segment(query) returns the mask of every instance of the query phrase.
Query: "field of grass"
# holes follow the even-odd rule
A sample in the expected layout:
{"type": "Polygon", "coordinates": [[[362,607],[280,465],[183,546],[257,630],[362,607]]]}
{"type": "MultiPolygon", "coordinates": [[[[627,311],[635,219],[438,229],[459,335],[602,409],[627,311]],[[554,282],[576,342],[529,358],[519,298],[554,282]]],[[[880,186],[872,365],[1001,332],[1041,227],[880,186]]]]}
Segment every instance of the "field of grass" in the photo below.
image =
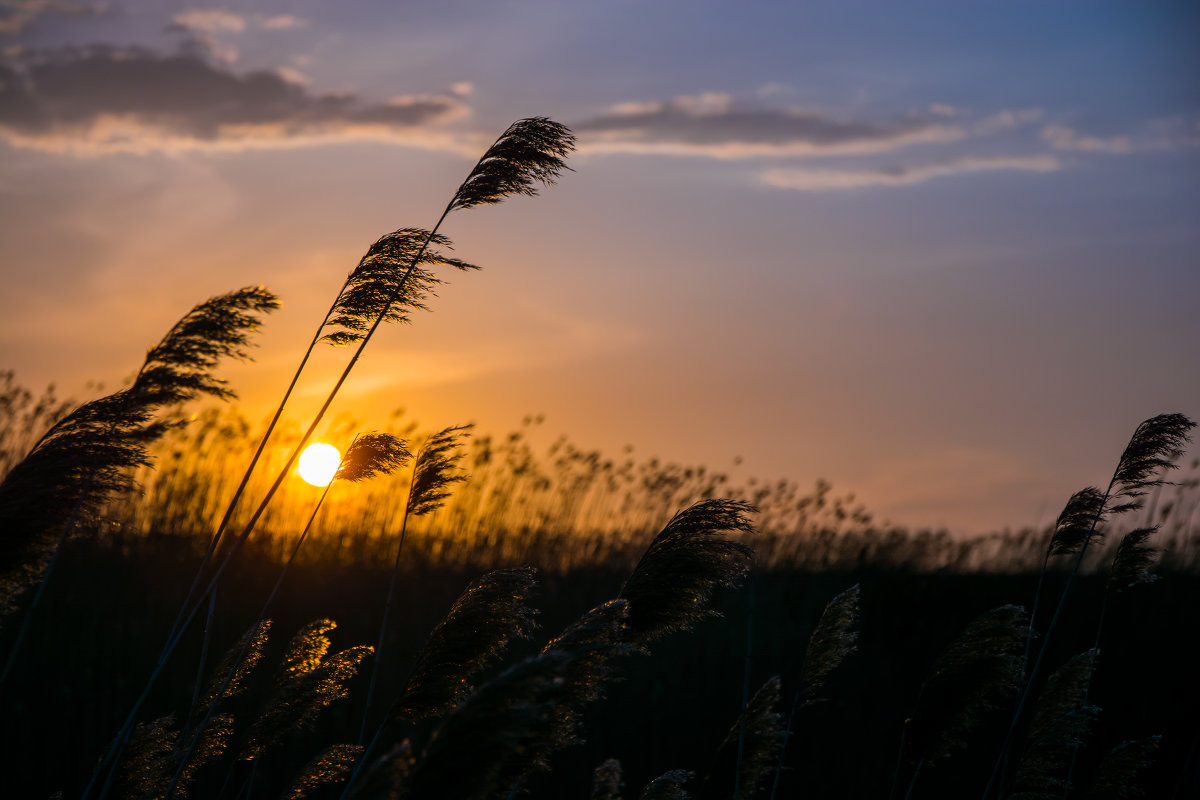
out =
{"type": "MultiPolygon", "coordinates": [[[[1135,426],[1107,487],[1080,489],[1050,528],[966,539],[878,522],[850,497],[784,482],[740,485],[709,469],[581,450],[564,440],[539,451],[525,429],[500,438],[456,428],[429,432],[393,419],[390,430],[363,431],[356,420],[322,421],[339,385],[308,427],[291,427],[280,412],[260,430],[231,411],[196,411],[191,401],[230,394],[212,373],[222,359],[242,356],[250,334],[277,301],[266,289],[251,287],[202,302],[153,348],[129,388],[79,406],[29,394],[9,375],[0,394],[0,596],[5,796],[74,798],[271,797],[605,798],[900,797],[1058,798],[1193,797],[1200,791],[1196,625],[1187,613],[1199,601],[1196,465],[1174,472],[1194,425],[1180,414],[1162,414],[1135,426]],[[318,431],[350,442],[333,484],[318,490],[294,477],[295,458],[318,431]]],[[[379,325],[421,305],[440,268],[473,268],[442,254],[441,222],[452,212],[528,193],[555,176],[571,146],[570,131],[538,118],[516,122],[475,166],[432,231],[401,229],[378,240],[350,275],[312,340],[353,347],[343,379],[379,325]]]]}

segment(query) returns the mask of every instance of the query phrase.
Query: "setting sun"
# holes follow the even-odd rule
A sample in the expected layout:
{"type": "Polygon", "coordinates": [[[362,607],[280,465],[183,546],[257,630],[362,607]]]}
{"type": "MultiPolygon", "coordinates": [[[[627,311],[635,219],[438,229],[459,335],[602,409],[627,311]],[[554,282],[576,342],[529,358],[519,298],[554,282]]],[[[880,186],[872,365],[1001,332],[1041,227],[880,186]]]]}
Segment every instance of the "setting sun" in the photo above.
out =
{"type": "Polygon", "coordinates": [[[301,478],[312,485],[322,487],[328,485],[332,480],[341,462],[341,456],[339,452],[334,446],[324,443],[315,443],[310,445],[304,450],[299,459],[298,470],[301,478]]]}

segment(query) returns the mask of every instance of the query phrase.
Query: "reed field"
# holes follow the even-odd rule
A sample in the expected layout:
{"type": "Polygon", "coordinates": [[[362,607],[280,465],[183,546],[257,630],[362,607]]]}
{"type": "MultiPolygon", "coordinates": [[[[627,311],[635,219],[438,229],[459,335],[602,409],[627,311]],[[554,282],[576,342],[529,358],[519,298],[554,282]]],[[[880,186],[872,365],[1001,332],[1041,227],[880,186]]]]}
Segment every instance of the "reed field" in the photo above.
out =
{"type": "Polygon", "coordinates": [[[561,176],[575,140],[568,129],[540,116],[514,122],[479,159],[431,229],[400,228],[373,243],[333,299],[296,370],[321,346],[343,347],[347,366],[314,419],[296,421],[285,413],[295,378],[271,419],[247,420],[218,374],[222,361],[249,357],[254,332],[279,303],[270,290],[250,286],[199,303],[153,347],[127,388],[80,404],[27,389],[13,373],[0,373],[0,689],[4,707],[2,796],[17,798],[770,798],[1188,798],[1200,796],[1196,607],[1200,606],[1200,465],[1184,459],[1194,423],[1176,412],[1134,420],[1108,486],[1079,488],[1051,526],[968,538],[888,523],[826,483],[737,481],[709,467],[580,448],[566,438],[538,445],[536,416],[512,433],[425,427],[398,414],[385,421],[324,416],[376,330],[424,306],[442,271],[477,268],[453,256],[441,225],[458,212],[538,193],[561,176]],[[341,443],[344,453],[329,486],[314,487],[296,477],[295,461],[313,438],[341,443]]]}

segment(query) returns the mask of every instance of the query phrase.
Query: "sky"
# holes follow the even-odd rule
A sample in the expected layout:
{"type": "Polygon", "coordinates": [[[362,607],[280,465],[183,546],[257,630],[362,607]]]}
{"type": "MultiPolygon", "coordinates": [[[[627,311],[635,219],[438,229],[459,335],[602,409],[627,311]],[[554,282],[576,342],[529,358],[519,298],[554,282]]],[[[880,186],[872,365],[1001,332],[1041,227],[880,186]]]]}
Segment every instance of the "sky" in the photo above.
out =
{"type": "MultiPolygon", "coordinates": [[[[711,467],[742,477],[831,482],[883,519],[968,533],[1050,523],[1073,490],[1106,482],[1129,435],[1143,418],[1170,412],[1200,415],[1200,7],[1174,2],[588,2],[251,2],[214,6],[164,1],[0,0],[0,366],[33,390],[51,383],[78,399],[129,378],[151,345],[195,302],[245,285],[268,285],[284,302],[258,335],[254,362],[222,370],[249,415],[260,417],[277,401],[316,326],[349,271],[376,237],[405,226],[431,227],[476,158],[513,119],[545,115],[573,128],[579,141],[568,172],[537,196],[453,213],[441,230],[480,272],[448,275],[428,311],[374,339],[334,408],[380,428],[398,407],[430,429],[471,421],[501,435],[540,413],[545,441],[564,434],[583,447],[711,467]]],[[[315,406],[348,352],[321,351],[288,413],[299,417],[315,406]]]]}

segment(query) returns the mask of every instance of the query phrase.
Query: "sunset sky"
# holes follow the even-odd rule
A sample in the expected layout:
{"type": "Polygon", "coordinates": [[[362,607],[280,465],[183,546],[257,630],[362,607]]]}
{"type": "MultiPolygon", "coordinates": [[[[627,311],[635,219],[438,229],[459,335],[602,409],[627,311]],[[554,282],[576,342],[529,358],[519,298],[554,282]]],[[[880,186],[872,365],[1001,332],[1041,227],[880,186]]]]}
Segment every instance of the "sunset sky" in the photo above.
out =
{"type": "MultiPolygon", "coordinates": [[[[735,475],[829,481],[893,522],[974,531],[1050,523],[1071,491],[1106,480],[1136,423],[1163,411],[1200,415],[1200,5],[1164,2],[926,3],[254,1],[217,7],[170,2],[0,0],[0,364],[33,390],[52,383],[81,400],[90,380],[114,390],[174,321],[198,300],[248,284],[266,284],[284,301],[260,335],[255,364],[223,370],[255,418],[277,399],[333,295],[372,240],[400,226],[431,226],[474,160],[512,119],[545,114],[577,131],[573,170],[540,196],[454,213],[442,230],[481,272],[451,275],[426,314],[373,340],[336,407],[378,427],[397,406],[429,428],[474,421],[484,431],[503,435],[529,414],[545,414],[544,438],[565,434],[585,447],[733,470],[735,475]]],[[[348,352],[329,349],[301,388],[296,415],[313,405],[348,352]]]]}

